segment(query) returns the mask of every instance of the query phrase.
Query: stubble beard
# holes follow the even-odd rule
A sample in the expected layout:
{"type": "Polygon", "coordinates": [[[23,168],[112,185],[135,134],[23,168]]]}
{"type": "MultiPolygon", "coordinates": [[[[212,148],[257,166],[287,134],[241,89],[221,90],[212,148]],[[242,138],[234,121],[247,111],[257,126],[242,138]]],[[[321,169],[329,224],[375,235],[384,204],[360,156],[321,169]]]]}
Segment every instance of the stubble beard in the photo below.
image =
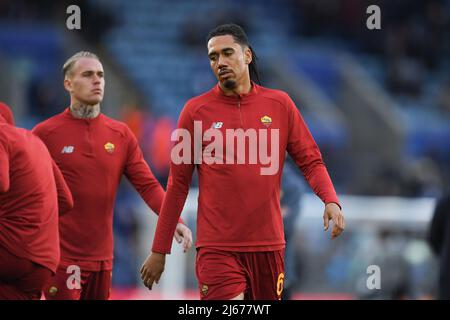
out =
{"type": "Polygon", "coordinates": [[[231,90],[236,88],[236,81],[231,79],[228,79],[224,81],[223,86],[227,89],[231,90]]]}

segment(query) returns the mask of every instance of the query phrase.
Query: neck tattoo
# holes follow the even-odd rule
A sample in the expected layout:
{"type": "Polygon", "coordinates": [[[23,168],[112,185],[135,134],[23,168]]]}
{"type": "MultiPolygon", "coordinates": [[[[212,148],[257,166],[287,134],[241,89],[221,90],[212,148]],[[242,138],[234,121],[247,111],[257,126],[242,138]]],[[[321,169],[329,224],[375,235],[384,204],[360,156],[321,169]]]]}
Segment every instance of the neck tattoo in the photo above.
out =
{"type": "Polygon", "coordinates": [[[99,115],[100,111],[100,107],[99,104],[95,105],[86,105],[78,103],[76,103],[70,106],[70,110],[72,114],[75,118],[86,119],[91,119],[95,118],[99,115]]]}

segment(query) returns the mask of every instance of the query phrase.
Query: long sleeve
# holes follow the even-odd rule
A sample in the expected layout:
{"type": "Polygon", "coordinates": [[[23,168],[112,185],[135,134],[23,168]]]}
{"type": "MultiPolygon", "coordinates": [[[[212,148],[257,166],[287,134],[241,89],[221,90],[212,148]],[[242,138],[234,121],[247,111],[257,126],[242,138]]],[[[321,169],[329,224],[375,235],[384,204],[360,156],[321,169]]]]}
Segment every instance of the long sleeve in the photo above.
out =
{"type": "Polygon", "coordinates": [[[52,159],[52,164],[55,182],[56,184],[58,200],[58,207],[59,215],[62,215],[67,212],[73,209],[74,203],[72,195],[70,190],[61,172],[55,162],[52,159]]]}
{"type": "Polygon", "coordinates": [[[160,184],[153,174],[150,168],[144,159],[143,154],[139,146],[136,138],[132,132],[128,130],[129,139],[127,161],[125,167],[124,174],[138,192],[149,207],[157,214],[159,214],[162,206],[164,195],[164,191],[160,184]]]}
{"type": "Polygon", "coordinates": [[[177,133],[177,139],[178,143],[172,150],[170,172],[167,188],[166,195],[164,199],[156,230],[152,248],[152,252],[165,253],[170,253],[172,242],[172,236],[175,230],[177,222],[181,214],[188,194],[193,172],[195,167],[193,159],[193,142],[190,138],[194,137],[193,130],[193,122],[191,117],[187,108],[185,107],[180,116],[177,133]],[[177,161],[184,157],[186,161],[177,161]],[[173,159],[179,155],[180,159],[173,159]],[[181,146],[185,146],[180,150],[181,146]],[[189,155],[185,154],[187,151],[189,155]]]}
{"type": "Polygon", "coordinates": [[[6,148],[2,141],[0,141],[0,192],[3,193],[8,191],[10,186],[9,171],[9,156],[7,152],[6,148]]]}
{"type": "Polygon", "coordinates": [[[333,185],[322,159],[321,153],[299,111],[291,99],[287,95],[287,103],[289,118],[289,133],[287,146],[287,150],[304,175],[306,180],[316,195],[325,203],[329,203],[334,202],[340,206],[340,204],[333,185]]]}

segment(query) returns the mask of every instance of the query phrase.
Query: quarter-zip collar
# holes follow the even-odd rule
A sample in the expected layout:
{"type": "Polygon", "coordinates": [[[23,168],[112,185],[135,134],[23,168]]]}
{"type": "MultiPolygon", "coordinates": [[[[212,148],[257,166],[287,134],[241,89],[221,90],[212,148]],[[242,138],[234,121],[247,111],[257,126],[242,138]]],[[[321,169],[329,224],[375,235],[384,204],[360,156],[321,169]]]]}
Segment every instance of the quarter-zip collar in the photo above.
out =
{"type": "Polygon", "coordinates": [[[256,97],[258,92],[259,92],[259,86],[251,80],[251,89],[249,93],[229,96],[225,95],[219,84],[215,84],[217,85],[213,88],[213,93],[218,97],[224,100],[224,101],[228,101],[234,103],[235,103],[240,100],[241,101],[245,101],[249,99],[256,97]]]}
{"type": "Polygon", "coordinates": [[[70,110],[70,107],[67,107],[64,112],[64,117],[68,118],[72,120],[76,120],[83,121],[88,124],[92,124],[91,125],[98,123],[103,116],[104,115],[100,112],[98,116],[94,118],[89,118],[85,119],[77,118],[73,116],[70,110]]]}

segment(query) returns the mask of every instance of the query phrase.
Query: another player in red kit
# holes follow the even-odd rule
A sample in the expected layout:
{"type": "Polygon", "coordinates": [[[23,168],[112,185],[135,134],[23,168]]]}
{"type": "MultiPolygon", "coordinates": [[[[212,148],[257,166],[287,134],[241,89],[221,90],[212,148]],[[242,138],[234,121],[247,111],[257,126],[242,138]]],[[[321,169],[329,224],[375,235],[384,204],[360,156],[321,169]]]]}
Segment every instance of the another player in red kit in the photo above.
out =
{"type": "Polygon", "coordinates": [[[73,199],[61,173],[41,140],[28,130],[14,127],[12,112],[5,104],[0,103],[0,299],[40,299],[44,285],[56,271],[60,258],[58,223],[58,212],[62,214],[73,208],[73,199]]]}
{"type": "Polygon", "coordinates": [[[152,252],[141,268],[141,277],[145,285],[151,289],[154,281],[158,281],[164,269],[165,255],[171,251],[171,240],[168,235],[174,230],[187,196],[193,171],[197,167],[199,178],[199,194],[197,220],[197,248],[196,271],[201,299],[280,299],[283,287],[284,269],[284,250],[285,244],[280,206],[280,185],[282,168],[287,150],[301,170],[312,189],[325,204],[324,217],[324,228],[328,229],[329,219],[333,220],[332,238],[338,236],[344,230],[344,220],[339,201],[317,146],[298,110],[288,95],[284,92],[263,87],[252,81],[250,74],[257,76],[254,54],[242,29],[235,24],[221,25],[209,33],[207,47],[211,67],[219,83],[211,90],[188,101],[180,115],[178,126],[178,143],[174,148],[172,154],[171,172],[153,243],[152,252]],[[233,142],[240,139],[242,148],[233,142]],[[203,137],[201,143],[196,142],[199,136],[203,137]],[[256,162],[258,149],[260,160],[256,162]]]}
{"type": "MultiPolygon", "coordinates": [[[[65,89],[70,93],[71,101],[70,107],[63,112],[37,125],[33,130],[47,146],[50,153],[62,172],[72,192],[74,200],[74,208],[60,219],[61,251],[61,261],[56,276],[48,283],[44,292],[47,299],[109,299],[113,260],[113,209],[117,191],[122,175],[126,176],[147,204],[154,212],[159,213],[165,192],[153,175],[144,159],[136,138],[126,124],[109,118],[100,112],[100,104],[103,98],[105,81],[103,67],[97,56],[88,52],[80,52],[68,59],[63,68],[65,89]]],[[[179,242],[183,241],[184,249],[188,249],[192,242],[191,231],[180,221],[176,228],[175,237],[179,242]]]]}

